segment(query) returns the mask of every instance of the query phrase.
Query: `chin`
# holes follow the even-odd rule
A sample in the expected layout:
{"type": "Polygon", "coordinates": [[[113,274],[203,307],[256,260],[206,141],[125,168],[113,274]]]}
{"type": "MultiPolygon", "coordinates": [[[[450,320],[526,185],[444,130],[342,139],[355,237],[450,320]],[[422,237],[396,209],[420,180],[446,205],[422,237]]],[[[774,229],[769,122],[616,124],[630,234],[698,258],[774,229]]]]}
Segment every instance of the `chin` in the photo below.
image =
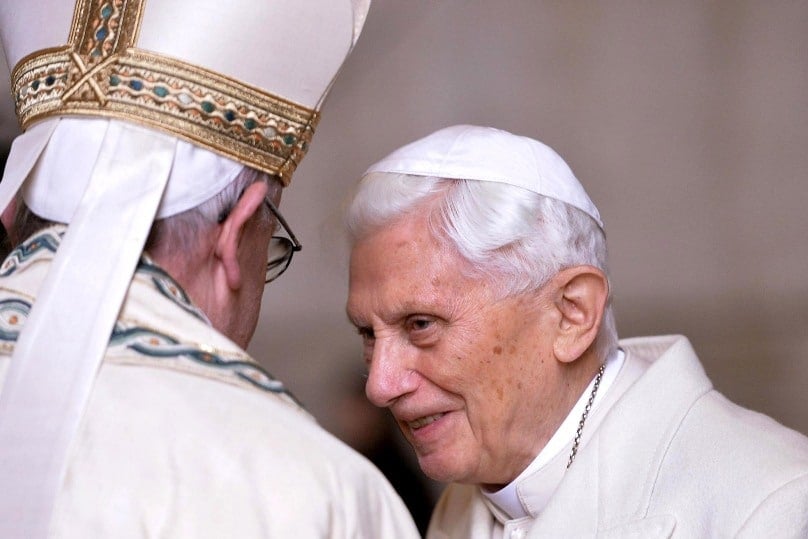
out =
{"type": "Polygon", "coordinates": [[[474,475],[465,463],[458,459],[456,454],[450,454],[444,455],[417,455],[419,464],[424,474],[436,481],[443,483],[476,483],[474,475]]]}

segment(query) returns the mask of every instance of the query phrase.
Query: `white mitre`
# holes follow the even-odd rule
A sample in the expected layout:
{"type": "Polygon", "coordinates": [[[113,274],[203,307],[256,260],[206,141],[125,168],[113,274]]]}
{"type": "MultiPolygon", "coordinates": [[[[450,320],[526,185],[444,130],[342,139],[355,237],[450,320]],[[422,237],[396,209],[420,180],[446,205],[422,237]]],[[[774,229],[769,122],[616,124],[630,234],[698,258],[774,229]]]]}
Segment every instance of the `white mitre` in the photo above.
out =
{"type": "Polygon", "coordinates": [[[79,423],[106,345],[153,220],[188,210],[221,191],[245,165],[278,177],[285,185],[308,149],[324,98],[361,31],[371,0],[4,0],[0,4],[0,33],[9,66],[13,67],[11,86],[17,115],[24,132],[13,143],[0,188],[0,212],[21,188],[27,205],[41,217],[70,224],[17,342],[0,398],[0,484],[0,537],[46,537],[54,499],[63,478],[66,451],[79,423]]]}

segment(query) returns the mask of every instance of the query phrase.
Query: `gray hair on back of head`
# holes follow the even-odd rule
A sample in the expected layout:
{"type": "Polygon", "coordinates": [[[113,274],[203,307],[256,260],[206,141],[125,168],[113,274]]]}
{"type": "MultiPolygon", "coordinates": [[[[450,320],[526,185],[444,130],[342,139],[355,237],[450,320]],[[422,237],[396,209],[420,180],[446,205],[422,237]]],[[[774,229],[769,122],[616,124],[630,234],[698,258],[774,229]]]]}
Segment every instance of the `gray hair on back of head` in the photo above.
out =
{"type": "MultiPolygon", "coordinates": [[[[387,226],[418,209],[430,206],[428,217],[430,229],[437,239],[450,242],[467,262],[470,274],[489,278],[497,285],[503,297],[539,289],[560,270],[579,265],[590,265],[602,270],[608,279],[606,238],[604,232],[594,220],[583,211],[555,199],[543,196],[523,188],[497,182],[448,179],[376,172],[367,174],[359,183],[346,213],[346,227],[352,244],[382,227],[387,226]]],[[[610,295],[599,332],[593,349],[601,362],[617,348],[616,326],[610,295]]]]}
{"type": "Polygon", "coordinates": [[[268,182],[269,190],[268,196],[272,196],[283,187],[277,179],[261,171],[245,166],[226,187],[209,199],[195,207],[178,214],[161,220],[155,221],[144,249],[151,252],[159,251],[166,254],[173,253],[187,253],[195,249],[200,237],[200,232],[218,224],[221,216],[228,212],[234,207],[244,190],[253,183],[260,181],[268,182]]]}

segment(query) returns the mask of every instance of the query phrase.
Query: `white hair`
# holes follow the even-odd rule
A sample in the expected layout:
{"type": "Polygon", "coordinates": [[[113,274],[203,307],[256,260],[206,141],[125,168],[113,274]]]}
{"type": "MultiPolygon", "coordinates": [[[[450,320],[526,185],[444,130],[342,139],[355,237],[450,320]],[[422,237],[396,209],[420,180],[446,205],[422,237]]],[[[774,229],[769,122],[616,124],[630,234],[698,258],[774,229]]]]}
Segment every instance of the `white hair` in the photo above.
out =
{"type": "MultiPolygon", "coordinates": [[[[591,265],[601,270],[608,277],[606,240],[604,232],[590,216],[578,209],[559,201],[519,187],[497,182],[447,179],[390,173],[370,173],[364,177],[357,187],[346,214],[346,224],[351,244],[380,228],[391,224],[417,209],[430,207],[428,216],[430,229],[437,239],[451,243],[468,263],[469,274],[490,278],[497,284],[503,297],[539,289],[560,270],[579,265],[591,265]]],[[[610,295],[594,348],[601,362],[617,348],[617,335],[610,295]]]]}
{"type": "Polygon", "coordinates": [[[225,188],[211,198],[195,207],[173,216],[156,221],[153,226],[144,250],[153,252],[158,250],[164,253],[186,253],[194,250],[203,231],[215,225],[234,207],[244,190],[253,183],[260,181],[268,182],[269,190],[268,196],[272,196],[283,187],[277,179],[250,167],[245,166],[225,188]]]}

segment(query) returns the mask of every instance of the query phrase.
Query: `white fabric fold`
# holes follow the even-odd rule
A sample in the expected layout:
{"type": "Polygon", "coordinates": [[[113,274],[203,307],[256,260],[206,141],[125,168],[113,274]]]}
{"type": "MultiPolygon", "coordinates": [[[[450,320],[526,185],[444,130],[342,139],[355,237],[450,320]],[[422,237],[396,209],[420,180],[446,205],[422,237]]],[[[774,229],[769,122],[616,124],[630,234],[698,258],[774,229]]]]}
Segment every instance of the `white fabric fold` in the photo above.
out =
{"type": "Polygon", "coordinates": [[[0,491],[0,536],[34,538],[47,537],[54,500],[65,474],[65,461],[88,400],[99,365],[170,174],[177,139],[136,126],[115,122],[110,123],[88,185],[16,345],[7,377],[0,397],[0,474],[6,484],[0,491]]]}
{"type": "MultiPolygon", "coordinates": [[[[111,124],[132,125],[120,120],[101,118],[59,118],[45,123],[55,123],[49,143],[42,153],[42,157],[33,169],[23,189],[23,196],[27,206],[39,216],[59,223],[70,223],[80,201],[97,160],[106,134],[111,124]]],[[[164,218],[180,213],[203,203],[226,187],[244,167],[240,163],[184,141],[178,139],[169,180],[158,209],[157,218],[164,218]]],[[[28,132],[21,137],[29,137],[28,132]]]]}
{"type": "Polygon", "coordinates": [[[54,119],[36,124],[25,133],[19,136],[13,141],[0,184],[0,212],[4,211],[13,199],[35,165],[50,139],[59,121],[54,119]]]}

